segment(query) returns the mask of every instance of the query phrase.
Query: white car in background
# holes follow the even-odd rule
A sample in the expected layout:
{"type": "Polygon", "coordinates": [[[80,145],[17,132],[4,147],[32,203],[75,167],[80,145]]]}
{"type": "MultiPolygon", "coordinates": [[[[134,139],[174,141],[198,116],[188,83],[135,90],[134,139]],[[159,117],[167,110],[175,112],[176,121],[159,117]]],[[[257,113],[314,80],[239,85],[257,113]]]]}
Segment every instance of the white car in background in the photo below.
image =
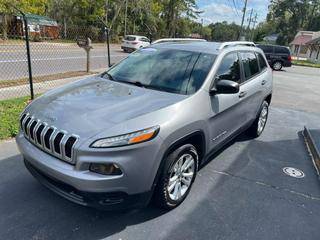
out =
{"type": "Polygon", "coordinates": [[[147,37],[143,36],[133,35],[127,35],[123,40],[121,45],[121,49],[125,52],[131,52],[141,48],[146,47],[150,45],[150,41],[147,37]]]}

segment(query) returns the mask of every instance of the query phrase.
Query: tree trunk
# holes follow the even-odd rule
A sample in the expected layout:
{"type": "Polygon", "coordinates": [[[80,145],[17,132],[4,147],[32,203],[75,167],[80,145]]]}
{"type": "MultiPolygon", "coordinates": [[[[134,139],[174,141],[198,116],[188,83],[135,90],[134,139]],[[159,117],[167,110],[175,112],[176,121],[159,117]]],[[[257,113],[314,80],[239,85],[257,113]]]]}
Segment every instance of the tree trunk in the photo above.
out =
{"type": "Polygon", "coordinates": [[[3,39],[6,40],[8,39],[8,31],[7,33],[8,29],[8,23],[7,14],[3,14],[3,39]]]}

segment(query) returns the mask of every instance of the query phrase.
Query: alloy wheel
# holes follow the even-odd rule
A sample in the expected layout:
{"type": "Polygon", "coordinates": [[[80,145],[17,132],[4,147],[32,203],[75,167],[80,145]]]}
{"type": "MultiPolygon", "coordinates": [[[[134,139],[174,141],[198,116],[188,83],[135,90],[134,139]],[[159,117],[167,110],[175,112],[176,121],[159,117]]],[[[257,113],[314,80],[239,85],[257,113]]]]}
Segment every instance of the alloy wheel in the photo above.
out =
{"type": "Polygon", "coordinates": [[[193,177],[195,173],[195,160],[193,156],[189,154],[183,154],[174,165],[170,173],[169,182],[167,186],[167,190],[170,198],[175,201],[179,201],[187,192],[191,185],[193,177]]]}
{"type": "Polygon", "coordinates": [[[258,131],[258,135],[260,135],[264,129],[265,126],[267,121],[268,113],[268,106],[264,105],[262,109],[260,114],[258,122],[258,126],[257,131],[258,131]]]}

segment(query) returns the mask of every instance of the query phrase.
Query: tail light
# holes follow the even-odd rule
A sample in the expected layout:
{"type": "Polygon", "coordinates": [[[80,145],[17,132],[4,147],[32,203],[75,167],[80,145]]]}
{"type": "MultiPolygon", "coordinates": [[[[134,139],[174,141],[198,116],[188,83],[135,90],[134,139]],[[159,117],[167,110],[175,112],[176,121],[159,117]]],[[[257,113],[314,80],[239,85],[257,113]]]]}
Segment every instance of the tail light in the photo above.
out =
{"type": "Polygon", "coordinates": [[[292,58],[290,54],[288,57],[288,61],[292,62],[290,61],[292,61],[292,58]]]}
{"type": "Polygon", "coordinates": [[[132,42],[131,44],[135,45],[139,43],[137,42],[132,42]]]}

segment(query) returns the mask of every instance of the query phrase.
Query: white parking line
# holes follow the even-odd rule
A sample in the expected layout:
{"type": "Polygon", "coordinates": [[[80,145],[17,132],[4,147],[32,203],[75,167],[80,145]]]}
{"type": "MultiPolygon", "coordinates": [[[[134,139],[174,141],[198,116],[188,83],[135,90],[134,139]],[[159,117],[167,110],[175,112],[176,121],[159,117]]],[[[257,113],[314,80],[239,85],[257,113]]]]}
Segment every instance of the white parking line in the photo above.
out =
{"type": "MultiPolygon", "coordinates": [[[[62,57],[59,57],[55,58],[39,58],[31,59],[31,61],[43,61],[60,60],[79,59],[86,59],[86,57],[66,57],[60,58],[62,57]]],[[[23,62],[27,62],[27,59],[21,59],[19,60],[0,60],[0,63],[12,63],[23,62]]],[[[107,55],[102,55],[100,56],[91,56],[91,58],[107,58],[107,55]]],[[[111,55],[111,57],[121,57],[128,56],[125,54],[120,54],[116,55],[111,55]]]]}

